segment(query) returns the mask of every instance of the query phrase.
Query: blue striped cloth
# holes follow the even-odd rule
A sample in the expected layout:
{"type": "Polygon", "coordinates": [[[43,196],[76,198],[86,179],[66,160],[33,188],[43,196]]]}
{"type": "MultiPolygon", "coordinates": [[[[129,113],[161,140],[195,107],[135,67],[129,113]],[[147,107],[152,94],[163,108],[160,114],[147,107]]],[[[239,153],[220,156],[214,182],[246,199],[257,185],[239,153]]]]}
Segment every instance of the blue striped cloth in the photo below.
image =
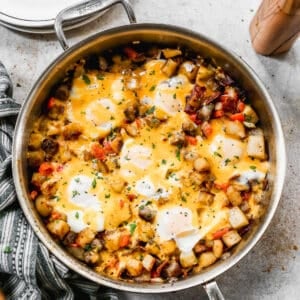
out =
{"type": "Polygon", "coordinates": [[[115,294],[101,292],[99,297],[100,288],[99,285],[87,280],[72,272],[52,255],[48,251],[44,245],[38,240],[24,216],[18,204],[12,178],[11,167],[11,157],[12,139],[15,121],[20,107],[11,97],[12,93],[12,83],[3,65],[0,60],[0,286],[7,299],[62,299],[66,300],[77,299],[110,299],[109,294],[111,294],[113,299],[117,299],[115,294]]]}

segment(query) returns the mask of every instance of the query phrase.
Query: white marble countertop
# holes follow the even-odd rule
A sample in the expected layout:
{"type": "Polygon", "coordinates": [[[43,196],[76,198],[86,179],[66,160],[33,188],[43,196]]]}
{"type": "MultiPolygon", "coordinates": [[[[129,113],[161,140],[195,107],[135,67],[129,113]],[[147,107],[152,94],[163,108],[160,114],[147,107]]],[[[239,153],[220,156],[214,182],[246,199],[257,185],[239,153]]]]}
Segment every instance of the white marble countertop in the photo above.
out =
{"type": "MultiPolygon", "coordinates": [[[[300,184],[299,180],[300,166],[300,39],[296,42],[291,50],[286,54],[275,57],[263,57],[256,54],[251,47],[248,29],[249,23],[259,5],[259,0],[238,1],[232,0],[160,0],[133,0],[135,11],[139,22],[168,23],[188,28],[206,35],[233,50],[245,60],[257,73],[268,89],[278,110],[282,123],[287,145],[288,161],[288,166],[285,185],[281,201],[275,216],[271,224],[263,237],[253,250],[233,268],[216,279],[226,299],[284,299],[288,300],[299,299],[300,287],[300,255],[298,249],[300,245],[300,223],[299,219],[300,207],[300,184]]],[[[18,33],[0,26],[0,60],[5,64],[14,83],[14,96],[21,104],[25,99],[31,87],[41,73],[62,51],[54,35],[34,35],[22,33],[18,33]]],[[[115,7],[99,19],[81,28],[66,34],[72,44],[98,31],[127,23],[126,16],[120,7],[115,7]]],[[[170,294],[152,295],[137,295],[121,293],[123,299],[207,299],[201,286],[187,290],[170,294]]]]}

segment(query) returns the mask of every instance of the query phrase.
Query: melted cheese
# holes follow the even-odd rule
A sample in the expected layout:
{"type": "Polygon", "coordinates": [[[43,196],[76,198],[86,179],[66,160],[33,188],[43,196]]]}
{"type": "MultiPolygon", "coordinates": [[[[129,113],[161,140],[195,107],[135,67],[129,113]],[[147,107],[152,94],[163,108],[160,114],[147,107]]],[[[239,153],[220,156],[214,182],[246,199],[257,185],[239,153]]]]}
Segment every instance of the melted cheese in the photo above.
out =
{"type": "MultiPolygon", "coordinates": [[[[79,153],[79,157],[71,159],[57,175],[59,180],[57,195],[60,199],[55,205],[58,210],[65,213],[71,229],[77,232],[88,226],[98,231],[115,229],[124,222],[135,221],[138,217],[138,206],[149,201],[158,213],[154,223],[156,228],[155,240],[159,243],[174,238],[180,251],[190,251],[200,239],[211,238],[211,234],[217,230],[229,226],[228,209],[224,204],[227,198],[223,191],[216,190],[213,204],[209,206],[200,206],[197,200],[199,191],[190,184],[186,184],[193,169],[193,162],[184,160],[182,153],[176,146],[170,144],[169,138],[175,131],[181,131],[182,123],[189,119],[184,110],[186,95],[189,95],[193,86],[183,74],[168,79],[160,70],[165,60],[149,61],[143,70],[136,70],[129,82],[120,73],[108,73],[99,79],[94,73],[88,74],[91,84],[87,85],[81,77],[74,80],[70,101],[67,110],[68,120],[83,124],[84,130],[83,135],[76,141],[70,141],[70,146],[74,152],[79,153]],[[104,137],[114,128],[122,125],[124,121],[124,108],[136,98],[141,99],[142,104],[153,110],[154,116],[166,119],[157,129],[143,125],[135,138],[126,135],[122,138],[124,143],[119,157],[120,169],[107,175],[95,172],[91,162],[83,162],[81,158],[84,150],[89,150],[91,141],[104,137]],[[115,192],[111,185],[115,177],[121,177],[126,183],[126,187],[121,194],[115,192]],[[127,198],[128,193],[135,193],[135,199],[130,203],[127,198]],[[161,198],[169,199],[165,204],[158,204],[161,198]]],[[[226,135],[223,118],[211,120],[212,134],[206,139],[197,136],[197,144],[188,146],[186,150],[195,152],[208,160],[216,183],[226,183],[234,176],[240,175],[239,179],[242,183],[252,179],[264,180],[269,167],[268,163],[249,158],[246,153],[247,141],[226,135]]],[[[257,211],[256,201],[249,201],[251,211],[257,211]]]]}

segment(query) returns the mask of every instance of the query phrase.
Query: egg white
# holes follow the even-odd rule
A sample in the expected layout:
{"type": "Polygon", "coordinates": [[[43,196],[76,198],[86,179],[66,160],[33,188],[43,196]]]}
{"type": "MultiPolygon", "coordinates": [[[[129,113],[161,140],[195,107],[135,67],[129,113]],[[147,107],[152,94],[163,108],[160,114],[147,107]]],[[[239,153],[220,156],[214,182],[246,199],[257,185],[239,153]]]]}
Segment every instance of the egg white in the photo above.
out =
{"type": "Polygon", "coordinates": [[[175,206],[168,208],[164,209],[158,212],[156,220],[156,225],[157,233],[161,241],[166,241],[174,239],[179,249],[184,252],[192,250],[195,245],[200,239],[200,234],[198,229],[193,226],[192,222],[193,214],[191,210],[187,208],[180,206],[175,206]]]}

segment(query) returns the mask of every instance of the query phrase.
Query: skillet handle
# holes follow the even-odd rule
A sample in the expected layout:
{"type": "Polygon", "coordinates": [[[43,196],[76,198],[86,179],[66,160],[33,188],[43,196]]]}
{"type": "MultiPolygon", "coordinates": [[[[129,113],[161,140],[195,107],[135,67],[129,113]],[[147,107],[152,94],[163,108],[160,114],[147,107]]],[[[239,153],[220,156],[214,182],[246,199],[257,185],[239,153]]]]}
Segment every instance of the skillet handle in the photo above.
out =
{"type": "Polygon", "coordinates": [[[223,295],[216,282],[217,281],[212,281],[207,283],[206,283],[202,285],[206,292],[208,296],[209,300],[225,300],[224,296],[223,295]]]}
{"type": "Polygon", "coordinates": [[[81,16],[83,11],[86,13],[98,13],[103,11],[117,4],[122,4],[125,10],[128,17],[130,23],[136,23],[136,18],[132,6],[128,0],[89,0],[88,2],[84,1],[66,8],[57,14],[54,25],[55,32],[60,44],[64,50],[68,50],[69,46],[63,30],[63,23],[66,17],[70,17],[75,18],[81,16]]]}

